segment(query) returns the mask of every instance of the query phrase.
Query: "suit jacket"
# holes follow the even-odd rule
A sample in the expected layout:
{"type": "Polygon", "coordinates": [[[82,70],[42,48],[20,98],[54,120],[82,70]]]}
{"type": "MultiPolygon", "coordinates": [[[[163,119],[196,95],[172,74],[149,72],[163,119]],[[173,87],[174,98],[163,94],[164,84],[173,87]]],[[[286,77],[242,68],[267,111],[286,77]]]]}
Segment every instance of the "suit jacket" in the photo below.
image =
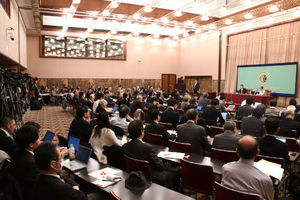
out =
{"type": "Polygon", "coordinates": [[[140,108],[141,109],[143,109],[144,106],[143,103],[137,100],[133,101],[133,102],[130,106],[130,112],[129,114],[133,119],[135,111],[140,108]]]}
{"type": "Polygon", "coordinates": [[[17,179],[20,185],[23,196],[25,200],[30,199],[32,198],[34,186],[39,176],[39,171],[35,164],[34,155],[31,154],[31,153],[24,149],[17,149],[13,154],[9,168],[9,172],[17,179]]]}
{"type": "Polygon", "coordinates": [[[193,90],[195,94],[196,93],[199,91],[200,87],[199,83],[198,82],[196,85],[195,84],[193,90]]]}
{"type": "Polygon", "coordinates": [[[198,105],[202,106],[202,110],[209,105],[209,99],[208,98],[200,97],[198,103],[198,105]]]}
{"type": "Polygon", "coordinates": [[[151,111],[155,109],[158,109],[158,107],[152,104],[150,104],[146,113],[145,120],[146,123],[150,123],[152,121],[151,118],[151,111]]]}
{"type": "Polygon", "coordinates": [[[178,125],[177,128],[177,141],[180,142],[186,143],[190,143],[192,148],[192,152],[195,153],[203,155],[208,148],[208,143],[207,138],[205,133],[205,129],[201,126],[195,124],[193,121],[189,120],[184,124],[178,125]]]}
{"type": "Polygon", "coordinates": [[[242,119],[241,128],[241,134],[244,135],[252,135],[254,137],[262,137],[264,134],[264,123],[260,120],[253,116],[251,117],[245,117],[242,119]]]}
{"type": "Polygon", "coordinates": [[[173,135],[169,134],[164,126],[160,125],[159,124],[155,122],[151,122],[151,124],[146,126],[145,129],[145,131],[149,133],[162,135],[166,146],[168,146],[168,140],[171,139],[171,140],[175,139],[175,135],[173,135]]]}
{"type": "Polygon", "coordinates": [[[179,122],[179,115],[176,111],[169,107],[170,108],[168,108],[162,113],[161,118],[161,122],[170,123],[172,123],[174,129],[176,129],[177,126],[179,122]]]}
{"type": "Polygon", "coordinates": [[[37,184],[35,188],[34,200],[83,200],[87,200],[87,196],[81,191],[73,189],[73,187],[67,183],[62,182],[62,180],[57,177],[48,175],[45,175],[41,174],[37,182],[37,184]]]}
{"type": "Polygon", "coordinates": [[[240,119],[244,118],[242,117],[246,117],[250,115],[251,115],[254,109],[251,105],[247,104],[243,105],[245,106],[240,106],[237,111],[237,117],[240,119]]]}
{"type": "Polygon", "coordinates": [[[203,117],[206,121],[208,125],[216,125],[217,120],[219,117],[219,120],[222,126],[225,122],[225,121],[222,116],[220,110],[217,109],[213,106],[209,106],[205,108],[203,112],[203,117]]]}
{"type": "Polygon", "coordinates": [[[4,151],[11,156],[12,156],[12,155],[16,148],[16,145],[14,139],[11,138],[7,136],[5,132],[1,129],[0,130],[0,150],[3,150],[4,151]]]}
{"type": "Polygon", "coordinates": [[[244,87],[242,92],[240,88],[238,91],[238,93],[246,94],[247,93],[247,89],[245,88],[244,87]]]}
{"type": "Polygon", "coordinates": [[[289,163],[290,161],[290,159],[288,151],[288,145],[285,143],[281,141],[280,141],[273,136],[271,135],[267,135],[265,136],[259,140],[259,142],[260,154],[262,155],[274,157],[280,157],[285,159],[285,163],[289,163]]]}
{"type": "Polygon", "coordinates": [[[88,122],[83,119],[83,117],[75,117],[71,123],[69,131],[69,136],[72,136],[80,139],[80,144],[87,146],[88,146],[88,142],[91,135],[92,129],[92,128],[88,122]]]}
{"type": "Polygon", "coordinates": [[[236,150],[238,141],[240,137],[235,135],[230,132],[224,132],[224,133],[217,135],[214,138],[212,147],[218,149],[234,151],[236,150]]]}
{"type": "Polygon", "coordinates": [[[299,136],[300,130],[300,122],[294,120],[289,118],[284,118],[286,119],[280,120],[280,130],[278,134],[278,136],[290,137],[290,134],[291,130],[297,130],[299,136]]]}
{"type": "Polygon", "coordinates": [[[163,171],[164,169],[163,163],[162,162],[157,156],[152,148],[149,144],[145,143],[139,139],[134,139],[127,143],[122,146],[122,150],[124,154],[136,159],[148,161],[151,168],[152,172],[159,171],[163,171]]]}

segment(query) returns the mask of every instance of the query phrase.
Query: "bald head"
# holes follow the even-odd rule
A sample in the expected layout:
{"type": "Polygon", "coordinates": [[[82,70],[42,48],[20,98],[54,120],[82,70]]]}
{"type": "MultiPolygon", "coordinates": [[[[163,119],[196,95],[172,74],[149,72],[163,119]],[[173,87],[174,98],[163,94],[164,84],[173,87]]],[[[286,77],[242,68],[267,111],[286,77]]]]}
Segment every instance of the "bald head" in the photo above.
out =
{"type": "Polygon", "coordinates": [[[256,156],[259,150],[258,149],[258,145],[257,140],[253,137],[249,135],[246,135],[239,140],[238,145],[238,152],[240,157],[244,159],[254,159],[256,156]]]}

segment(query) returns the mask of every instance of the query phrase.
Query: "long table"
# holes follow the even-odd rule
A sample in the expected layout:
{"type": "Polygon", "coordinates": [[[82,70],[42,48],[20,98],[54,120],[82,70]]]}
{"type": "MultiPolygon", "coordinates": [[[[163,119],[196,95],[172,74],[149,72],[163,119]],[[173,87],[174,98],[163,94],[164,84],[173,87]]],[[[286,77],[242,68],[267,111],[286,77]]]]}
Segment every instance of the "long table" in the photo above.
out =
{"type": "MultiPolygon", "coordinates": [[[[229,93],[225,93],[226,98],[226,102],[232,101],[237,104],[241,104],[243,100],[245,100],[249,94],[237,94],[229,93]]],[[[265,104],[266,104],[272,99],[274,98],[272,96],[256,95],[249,95],[252,96],[254,98],[254,102],[259,102],[265,104]]]]}

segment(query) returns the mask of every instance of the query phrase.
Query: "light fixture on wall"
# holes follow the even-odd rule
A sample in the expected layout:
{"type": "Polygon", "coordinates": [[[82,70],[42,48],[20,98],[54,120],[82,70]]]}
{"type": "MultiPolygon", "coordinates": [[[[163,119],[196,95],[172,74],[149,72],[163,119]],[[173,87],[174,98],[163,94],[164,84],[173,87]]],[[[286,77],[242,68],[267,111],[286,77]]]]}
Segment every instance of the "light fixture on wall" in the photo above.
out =
{"type": "Polygon", "coordinates": [[[10,40],[13,41],[15,40],[14,33],[13,35],[14,28],[12,27],[8,27],[6,30],[7,38],[8,36],[10,40]]]}
{"type": "Polygon", "coordinates": [[[279,10],[277,5],[271,5],[269,9],[269,12],[273,13],[278,11],[279,10]]]}

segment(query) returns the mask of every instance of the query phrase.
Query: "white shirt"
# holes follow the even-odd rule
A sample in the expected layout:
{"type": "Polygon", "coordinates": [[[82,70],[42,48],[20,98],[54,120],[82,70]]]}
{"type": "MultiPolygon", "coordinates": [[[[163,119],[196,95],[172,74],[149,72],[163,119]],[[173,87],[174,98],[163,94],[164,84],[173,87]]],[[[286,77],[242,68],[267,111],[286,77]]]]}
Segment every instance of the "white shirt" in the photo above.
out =
{"type": "Polygon", "coordinates": [[[96,113],[96,110],[99,104],[100,99],[96,100],[93,104],[93,113],[96,113]]]}
{"type": "Polygon", "coordinates": [[[129,122],[126,121],[126,118],[117,117],[113,117],[110,122],[111,122],[111,125],[119,127],[123,130],[126,135],[129,135],[128,128],[129,122]]]}

